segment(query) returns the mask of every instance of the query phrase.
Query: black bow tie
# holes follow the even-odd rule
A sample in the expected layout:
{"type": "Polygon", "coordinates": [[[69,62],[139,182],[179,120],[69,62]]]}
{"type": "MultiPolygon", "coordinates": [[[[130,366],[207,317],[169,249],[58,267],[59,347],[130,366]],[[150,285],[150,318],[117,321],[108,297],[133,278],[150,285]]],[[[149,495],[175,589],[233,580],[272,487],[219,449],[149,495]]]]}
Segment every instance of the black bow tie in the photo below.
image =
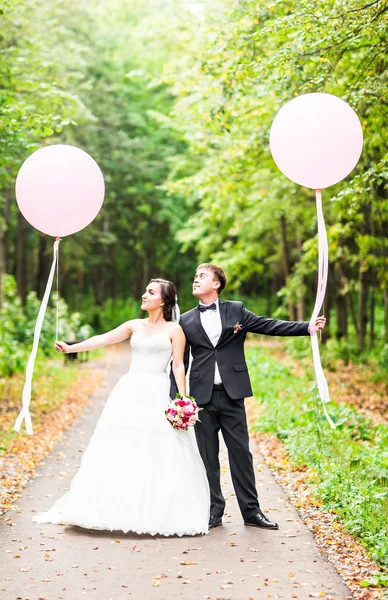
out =
{"type": "Polygon", "coordinates": [[[199,310],[202,312],[204,312],[208,310],[216,311],[217,309],[216,303],[213,303],[209,305],[208,306],[200,304],[199,305],[199,310]]]}

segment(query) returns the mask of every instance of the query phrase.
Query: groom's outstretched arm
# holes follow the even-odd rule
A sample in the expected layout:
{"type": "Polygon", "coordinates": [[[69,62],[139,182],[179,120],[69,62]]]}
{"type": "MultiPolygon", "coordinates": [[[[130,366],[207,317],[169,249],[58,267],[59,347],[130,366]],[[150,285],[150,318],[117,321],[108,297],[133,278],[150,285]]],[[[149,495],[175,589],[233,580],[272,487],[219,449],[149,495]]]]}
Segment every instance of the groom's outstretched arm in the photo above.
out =
{"type": "Polygon", "coordinates": [[[288,321],[278,320],[256,315],[256,314],[244,308],[242,310],[243,316],[243,320],[242,324],[246,331],[259,334],[278,336],[305,336],[309,335],[308,328],[309,323],[307,322],[288,321]]]}
{"type": "MultiPolygon", "coordinates": [[[[171,398],[175,398],[176,394],[178,391],[175,379],[172,368],[171,367],[170,376],[171,385],[170,388],[170,396],[171,398]]],[[[188,366],[189,368],[190,354],[190,347],[186,340],[186,342],[184,354],[184,360],[185,372],[187,375],[188,366]]]]}

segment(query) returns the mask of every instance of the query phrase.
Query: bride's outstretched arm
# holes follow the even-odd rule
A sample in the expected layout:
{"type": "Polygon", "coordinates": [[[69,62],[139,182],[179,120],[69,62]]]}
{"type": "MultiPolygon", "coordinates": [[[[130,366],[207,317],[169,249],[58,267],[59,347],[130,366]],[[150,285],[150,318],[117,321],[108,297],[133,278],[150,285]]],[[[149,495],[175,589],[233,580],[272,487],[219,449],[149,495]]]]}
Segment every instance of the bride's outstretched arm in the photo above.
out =
{"type": "Polygon", "coordinates": [[[186,339],[182,327],[177,324],[172,333],[172,369],[178,391],[182,396],[186,396],[186,384],[184,360],[184,354],[186,343],[186,339]]]}
{"type": "Polygon", "coordinates": [[[91,350],[103,347],[111,344],[118,343],[130,337],[132,332],[132,328],[131,325],[134,321],[127,321],[116,328],[103,334],[94,336],[88,339],[78,343],[70,345],[62,341],[55,341],[55,349],[59,352],[68,353],[72,353],[91,350]]]}

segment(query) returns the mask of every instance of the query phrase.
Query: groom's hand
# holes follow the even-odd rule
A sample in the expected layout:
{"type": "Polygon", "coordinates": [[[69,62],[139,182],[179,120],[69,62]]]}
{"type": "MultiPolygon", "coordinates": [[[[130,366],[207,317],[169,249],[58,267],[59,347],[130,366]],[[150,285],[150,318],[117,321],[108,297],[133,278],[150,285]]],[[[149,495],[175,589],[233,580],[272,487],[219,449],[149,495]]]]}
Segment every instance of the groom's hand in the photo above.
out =
{"type": "Polygon", "coordinates": [[[326,319],[324,316],[319,316],[315,322],[315,325],[317,330],[320,331],[325,327],[326,323],[326,319]]]}

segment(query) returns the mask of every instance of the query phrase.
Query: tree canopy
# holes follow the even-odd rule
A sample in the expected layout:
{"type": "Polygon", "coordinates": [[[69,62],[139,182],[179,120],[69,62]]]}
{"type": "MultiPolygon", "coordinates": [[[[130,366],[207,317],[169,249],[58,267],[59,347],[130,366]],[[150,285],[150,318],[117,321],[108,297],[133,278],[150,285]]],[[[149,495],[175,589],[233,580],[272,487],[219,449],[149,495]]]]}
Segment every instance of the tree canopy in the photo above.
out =
{"type": "Polygon", "coordinates": [[[313,192],[289,182],[276,168],[269,150],[269,131],[276,113],[285,102],[302,93],[322,91],[339,95],[357,111],[364,129],[365,145],[358,167],[345,181],[324,192],[324,208],[330,244],[330,278],[325,311],[336,317],[331,329],[339,337],[347,337],[349,325],[357,335],[360,349],[365,346],[368,331],[372,344],[375,336],[375,314],[385,316],[388,333],[388,255],[387,154],[384,125],[387,117],[387,2],[380,0],[367,3],[356,0],[280,2],[257,3],[250,0],[226,0],[209,3],[184,0],[118,2],[17,0],[1,1],[0,124],[0,272],[14,275],[22,301],[32,289],[42,294],[51,258],[52,241],[31,228],[20,214],[14,200],[14,181],[22,161],[35,149],[49,143],[70,143],[82,147],[98,161],[105,176],[107,193],[103,209],[91,227],[62,241],[60,293],[77,309],[85,309],[98,327],[99,308],[105,303],[139,297],[150,276],[165,276],[176,281],[184,308],[190,306],[190,280],[197,260],[222,263],[228,274],[230,292],[263,299],[262,307],[268,314],[306,319],[315,293],[317,260],[315,205],[313,192]]]}

